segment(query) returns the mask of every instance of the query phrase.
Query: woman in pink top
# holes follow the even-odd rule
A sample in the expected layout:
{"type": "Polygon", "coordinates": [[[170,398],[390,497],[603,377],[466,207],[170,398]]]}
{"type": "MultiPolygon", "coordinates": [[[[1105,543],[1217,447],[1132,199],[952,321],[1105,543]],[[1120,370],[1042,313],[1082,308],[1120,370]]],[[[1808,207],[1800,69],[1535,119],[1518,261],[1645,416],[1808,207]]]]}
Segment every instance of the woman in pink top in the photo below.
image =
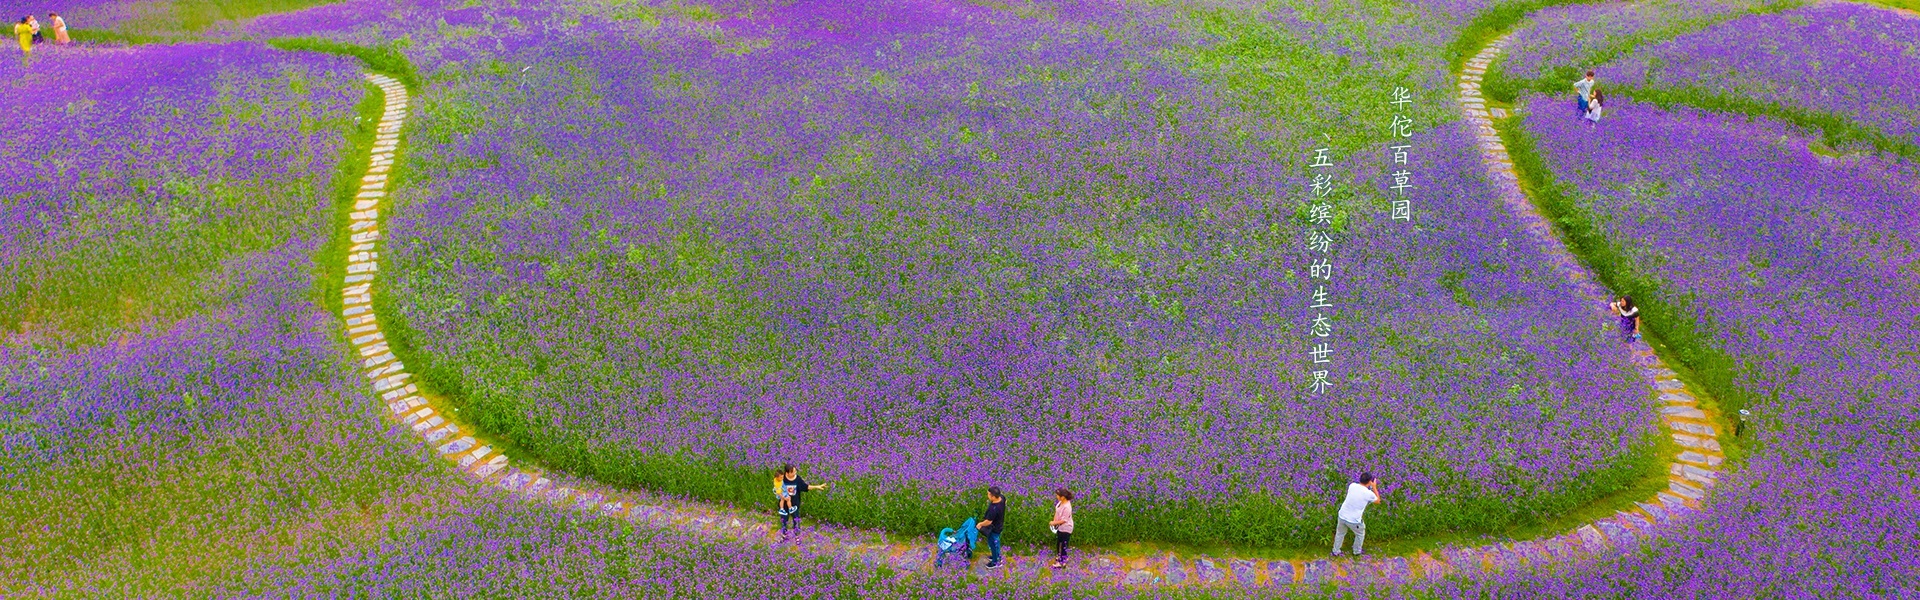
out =
{"type": "Polygon", "coordinates": [[[1073,507],[1071,503],[1073,496],[1071,491],[1065,488],[1056,489],[1056,502],[1050,528],[1056,535],[1058,555],[1056,559],[1050,566],[1057,569],[1064,567],[1067,556],[1070,538],[1074,525],[1072,514],[1073,507]]]}
{"type": "Polygon", "coordinates": [[[61,45],[66,45],[72,43],[65,20],[56,13],[49,13],[50,21],[54,36],[54,43],[61,45]]]}

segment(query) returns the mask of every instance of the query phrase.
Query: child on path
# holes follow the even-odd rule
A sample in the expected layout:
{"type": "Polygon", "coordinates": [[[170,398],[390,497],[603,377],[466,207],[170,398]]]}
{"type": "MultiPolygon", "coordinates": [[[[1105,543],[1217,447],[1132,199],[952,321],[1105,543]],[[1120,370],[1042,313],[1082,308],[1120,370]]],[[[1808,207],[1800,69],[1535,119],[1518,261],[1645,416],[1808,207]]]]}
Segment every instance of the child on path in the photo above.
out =
{"type": "Polygon", "coordinates": [[[1350,531],[1354,534],[1353,555],[1357,557],[1363,555],[1363,545],[1365,534],[1363,516],[1368,504],[1380,502],[1376,481],[1370,473],[1363,472],[1356,483],[1350,483],[1345,497],[1338,512],[1336,532],[1332,554],[1336,557],[1341,556],[1345,535],[1350,531]]]}
{"type": "Polygon", "coordinates": [[[28,15],[27,20],[31,33],[31,41],[35,44],[40,44],[45,42],[41,26],[35,17],[28,15]]]}
{"type": "Polygon", "coordinates": [[[1065,488],[1056,489],[1056,501],[1053,518],[1050,522],[1050,529],[1056,534],[1057,552],[1057,559],[1050,564],[1051,568],[1060,569],[1066,566],[1070,538],[1074,528],[1072,500],[1073,496],[1072,492],[1065,488]]]}

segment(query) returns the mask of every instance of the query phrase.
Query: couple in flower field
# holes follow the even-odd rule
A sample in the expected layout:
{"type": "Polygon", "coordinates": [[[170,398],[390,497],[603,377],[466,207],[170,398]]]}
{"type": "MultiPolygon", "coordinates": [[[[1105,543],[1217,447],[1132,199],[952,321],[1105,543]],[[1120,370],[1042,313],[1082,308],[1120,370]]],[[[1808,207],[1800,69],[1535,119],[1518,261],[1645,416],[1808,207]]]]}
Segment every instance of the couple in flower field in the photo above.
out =
{"type": "Polygon", "coordinates": [[[1595,72],[1590,70],[1586,72],[1585,77],[1574,82],[1573,86],[1576,91],[1578,109],[1582,118],[1586,119],[1596,126],[1604,112],[1604,94],[1596,87],[1595,72]]]}

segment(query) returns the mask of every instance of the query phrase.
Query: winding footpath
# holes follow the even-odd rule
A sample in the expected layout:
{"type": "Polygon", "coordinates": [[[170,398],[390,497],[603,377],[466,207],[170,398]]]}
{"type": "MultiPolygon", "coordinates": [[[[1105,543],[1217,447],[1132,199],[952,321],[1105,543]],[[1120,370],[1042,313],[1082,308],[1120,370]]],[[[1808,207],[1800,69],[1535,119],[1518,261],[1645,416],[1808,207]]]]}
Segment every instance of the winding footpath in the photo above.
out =
{"type": "MultiPolygon", "coordinates": [[[[407,112],[408,92],[401,82],[380,74],[366,77],[385,94],[385,109],[378,126],[369,169],[351,210],[342,317],[361,370],[391,414],[396,432],[419,439],[426,448],[476,480],[539,501],[588,513],[746,543],[793,546],[798,551],[890,566],[898,570],[968,572],[991,578],[1021,578],[1035,581],[1096,581],[1128,586],[1216,585],[1274,587],[1331,583],[1392,585],[1420,578],[1562,561],[1627,548],[1695,509],[1718,477],[1722,459],[1715,427],[1685,387],[1643,342],[1631,347],[1640,371],[1658,392],[1661,418],[1672,439],[1684,448],[1670,465],[1670,487],[1629,510],[1549,538],[1364,559],[1262,560],[1233,557],[1179,557],[1169,554],[1125,559],[1096,549],[1078,551],[1069,569],[1048,570],[1045,549],[1007,554],[1007,568],[987,572],[982,551],[972,563],[950,561],[936,568],[930,536],[904,543],[877,532],[810,525],[804,533],[782,541],[770,514],[745,512],[608,486],[513,463],[473,429],[453,416],[448,404],[421,389],[388,344],[371,301],[380,267],[381,218],[407,112]]],[[[1546,220],[1526,198],[1480,94],[1480,77],[1507,42],[1502,36],[1469,61],[1459,83],[1459,103],[1464,116],[1477,133],[1483,160],[1504,202],[1554,260],[1556,267],[1597,308],[1610,296],[1565,249],[1546,220]]]]}

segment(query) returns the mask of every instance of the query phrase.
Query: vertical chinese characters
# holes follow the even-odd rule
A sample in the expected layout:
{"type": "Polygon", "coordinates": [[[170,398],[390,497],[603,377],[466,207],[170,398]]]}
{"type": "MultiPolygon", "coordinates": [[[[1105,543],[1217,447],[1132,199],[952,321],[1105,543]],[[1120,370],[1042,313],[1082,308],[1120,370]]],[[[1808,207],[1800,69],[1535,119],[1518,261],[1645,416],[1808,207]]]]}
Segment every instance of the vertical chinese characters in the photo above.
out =
{"type": "Polygon", "coordinates": [[[1309,266],[1308,279],[1313,288],[1309,306],[1313,316],[1308,326],[1309,392],[1314,395],[1324,394],[1331,388],[1330,377],[1334,353],[1329,340],[1332,334],[1332,326],[1329,314],[1333,309],[1328,290],[1333,272],[1331,253],[1333,242],[1330,229],[1333,224],[1333,208],[1330,197],[1336,188],[1331,170],[1334,165],[1330,156],[1330,147],[1314,148],[1311,164],[1312,182],[1310,186],[1309,215],[1310,226],[1306,235],[1306,245],[1312,260],[1309,266]]]}
{"type": "MultiPolygon", "coordinates": [[[[1391,152],[1391,189],[1393,193],[1391,203],[1391,220],[1411,221],[1411,204],[1408,198],[1408,190],[1412,189],[1412,172],[1408,169],[1411,144],[1397,143],[1389,148],[1391,152]]],[[[1390,103],[1395,109],[1394,117],[1390,125],[1390,134],[1397,138],[1397,142],[1411,137],[1412,120],[1405,114],[1407,108],[1412,102],[1409,90],[1404,87],[1395,87],[1392,93],[1390,103]]]]}

